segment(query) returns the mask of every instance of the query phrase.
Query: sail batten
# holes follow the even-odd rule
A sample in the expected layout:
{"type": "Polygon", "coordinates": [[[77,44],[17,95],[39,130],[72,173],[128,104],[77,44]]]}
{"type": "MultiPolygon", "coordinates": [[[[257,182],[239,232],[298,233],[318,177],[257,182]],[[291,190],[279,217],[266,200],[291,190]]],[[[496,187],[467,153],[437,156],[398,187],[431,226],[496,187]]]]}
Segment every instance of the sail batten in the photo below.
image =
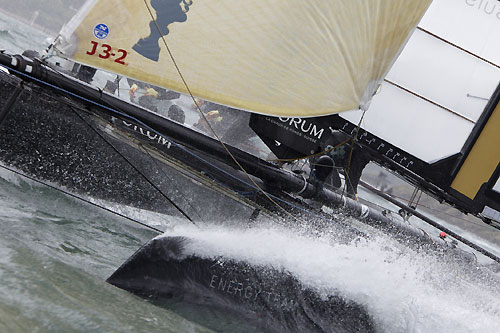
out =
{"type": "Polygon", "coordinates": [[[150,0],[144,1],[124,0],[90,0],[78,15],[61,33],[61,43],[58,47],[64,54],[76,61],[185,93],[186,89],[166,49],[166,43],[190,89],[196,96],[222,104],[259,113],[286,116],[316,116],[356,109],[361,105],[367,104],[432,0],[396,0],[389,2],[382,0],[343,1],[339,0],[238,1],[230,0],[150,0]],[[156,23],[151,19],[146,3],[151,7],[156,23]]]}

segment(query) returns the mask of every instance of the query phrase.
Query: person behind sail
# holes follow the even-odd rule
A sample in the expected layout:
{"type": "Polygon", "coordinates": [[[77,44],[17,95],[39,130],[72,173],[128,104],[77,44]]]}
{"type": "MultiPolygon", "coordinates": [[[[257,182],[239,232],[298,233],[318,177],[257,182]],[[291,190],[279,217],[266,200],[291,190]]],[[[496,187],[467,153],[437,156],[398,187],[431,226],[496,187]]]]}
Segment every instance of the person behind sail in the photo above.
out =
{"type": "Polygon", "coordinates": [[[144,90],[144,94],[138,98],[137,103],[141,106],[154,112],[158,113],[158,109],[155,102],[158,98],[158,92],[153,88],[149,87],[145,87],[144,90]]]}
{"type": "Polygon", "coordinates": [[[205,117],[200,116],[198,121],[193,125],[196,129],[200,130],[206,134],[215,137],[210,127],[211,126],[217,132],[215,133],[220,134],[219,129],[216,125],[222,121],[222,117],[218,109],[216,109],[217,105],[213,103],[211,103],[199,98],[195,98],[195,104],[194,102],[191,108],[197,112],[201,111],[205,117]],[[210,126],[207,124],[207,120],[210,124],[210,126]]]}
{"type": "Polygon", "coordinates": [[[185,122],[185,114],[184,112],[178,105],[174,104],[172,105],[171,105],[168,111],[168,117],[173,120],[181,124],[184,124],[185,122]]]}
{"type": "MultiPolygon", "coordinates": [[[[212,119],[211,124],[215,123],[214,129],[223,142],[235,146],[242,144],[244,144],[244,149],[254,149],[253,145],[248,141],[252,138],[256,136],[255,132],[249,127],[250,113],[230,107],[199,99],[196,99],[197,103],[201,111],[207,114],[215,110],[211,116],[212,117],[218,116],[212,119]]],[[[202,124],[194,125],[207,133],[211,132],[209,128],[205,128],[202,124]]]]}
{"type": "Polygon", "coordinates": [[[180,98],[180,93],[173,91],[164,89],[164,88],[145,83],[140,81],[129,78],[126,79],[130,87],[129,91],[130,99],[134,102],[136,97],[136,93],[143,93],[144,95],[153,96],[159,100],[171,100],[180,98]]]}
{"type": "Polygon", "coordinates": [[[313,171],[320,182],[325,182],[329,176],[333,186],[338,188],[342,185],[338,173],[337,168],[343,169],[346,177],[347,191],[347,195],[354,198],[357,194],[357,187],[364,168],[371,161],[370,153],[358,143],[353,143],[350,136],[340,131],[333,131],[332,134],[323,144],[324,150],[328,152],[316,160],[313,171]]]}
{"type": "Polygon", "coordinates": [[[180,98],[180,93],[175,92],[167,90],[163,88],[155,86],[136,80],[129,78],[127,78],[130,87],[129,94],[131,102],[137,103],[141,106],[145,108],[154,112],[158,113],[157,100],[171,100],[180,98]],[[143,94],[140,97],[139,94],[143,94]]]}
{"type": "Polygon", "coordinates": [[[220,125],[223,118],[218,110],[212,110],[207,112],[203,112],[205,117],[200,117],[197,123],[194,124],[194,127],[202,131],[210,136],[215,137],[213,130],[219,135],[221,130],[220,125]],[[210,125],[207,124],[207,120],[210,125]]]}

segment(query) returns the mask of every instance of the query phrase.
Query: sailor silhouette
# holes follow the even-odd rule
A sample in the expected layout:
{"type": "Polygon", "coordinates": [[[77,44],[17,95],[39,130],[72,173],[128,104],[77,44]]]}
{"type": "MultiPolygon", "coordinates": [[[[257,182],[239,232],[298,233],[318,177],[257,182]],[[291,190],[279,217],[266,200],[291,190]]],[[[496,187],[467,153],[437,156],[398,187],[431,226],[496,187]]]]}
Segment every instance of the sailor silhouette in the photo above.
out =
{"type": "Polygon", "coordinates": [[[141,55],[153,61],[158,61],[160,52],[159,40],[164,36],[168,35],[169,32],[168,25],[175,22],[185,22],[187,19],[187,13],[193,0],[151,0],[151,5],[156,12],[156,21],[151,21],[149,25],[150,29],[150,34],[148,37],[140,39],[132,48],[141,55]]]}

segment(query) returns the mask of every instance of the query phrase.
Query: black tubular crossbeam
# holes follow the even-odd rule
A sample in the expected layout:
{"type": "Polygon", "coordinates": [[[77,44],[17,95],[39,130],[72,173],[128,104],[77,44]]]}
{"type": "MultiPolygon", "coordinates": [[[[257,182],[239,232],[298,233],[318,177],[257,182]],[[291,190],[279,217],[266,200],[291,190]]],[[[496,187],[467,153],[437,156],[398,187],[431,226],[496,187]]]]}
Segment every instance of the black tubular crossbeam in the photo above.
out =
{"type": "Polygon", "coordinates": [[[443,226],[439,223],[422,214],[416,210],[402,203],[388,195],[384,193],[364,182],[360,182],[361,185],[367,189],[408,212],[436,228],[445,232],[449,235],[466,245],[488,257],[499,263],[500,263],[500,258],[492,253],[486,250],[466,239],[449,229],[443,226]]]}

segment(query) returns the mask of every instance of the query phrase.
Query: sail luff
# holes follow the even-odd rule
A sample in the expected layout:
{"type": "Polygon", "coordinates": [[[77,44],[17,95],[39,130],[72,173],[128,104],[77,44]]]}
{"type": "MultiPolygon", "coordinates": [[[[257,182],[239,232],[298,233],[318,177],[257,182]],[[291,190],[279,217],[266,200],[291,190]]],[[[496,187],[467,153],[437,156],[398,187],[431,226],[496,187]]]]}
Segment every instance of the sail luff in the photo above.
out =
{"type": "Polygon", "coordinates": [[[142,1],[124,0],[96,1],[75,30],[66,29],[63,34],[69,45],[60,47],[66,55],[77,61],[181,92],[187,91],[162,43],[167,43],[190,88],[196,96],[222,104],[259,113],[287,116],[317,116],[355,109],[368,102],[432,0],[396,0],[389,3],[384,0],[340,1],[300,0],[278,1],[243,1],[221,0],[189,1],[189,11],[184,12],[181,0],[147,0],[156,13],[156,19],[162,28],[162,37],[158,32],[142,1]]]}

